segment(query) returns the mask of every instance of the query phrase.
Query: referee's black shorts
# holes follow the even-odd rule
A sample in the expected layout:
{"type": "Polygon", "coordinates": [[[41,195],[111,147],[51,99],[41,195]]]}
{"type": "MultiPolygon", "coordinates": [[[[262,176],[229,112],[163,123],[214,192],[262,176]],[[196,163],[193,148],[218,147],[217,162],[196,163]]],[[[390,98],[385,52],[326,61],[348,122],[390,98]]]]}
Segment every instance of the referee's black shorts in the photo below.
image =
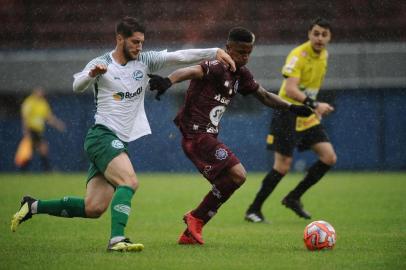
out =
{"type": "Polygon", "coordinates": [[[33,147],[36,148],[38,147],[40,143],[44,140],[43,133],[30,129],[31,130],[29,130],[32,142],[33,147]]]}
{"type": "Polygon", "coordinates": [[[296,115],[288,111],[274,110],[270,129],[270,133],[267,142],[268,149],[275,151],[285,156],[292,156],[296,146],[299,151],[305,151],[310,149],[312,145],[322,142],[330,142],[329,138],[322,124],[319,124],[303,131],[296,131],[296,115]]]}

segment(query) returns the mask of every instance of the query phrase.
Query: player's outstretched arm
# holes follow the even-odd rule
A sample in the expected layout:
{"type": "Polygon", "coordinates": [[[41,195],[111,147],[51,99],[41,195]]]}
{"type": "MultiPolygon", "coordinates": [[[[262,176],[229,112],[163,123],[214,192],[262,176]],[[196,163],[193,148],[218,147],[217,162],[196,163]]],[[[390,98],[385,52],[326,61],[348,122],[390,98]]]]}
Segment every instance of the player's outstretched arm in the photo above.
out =
{"type": "Polygon", "coordinates": [[[82,92],[86,90],[89,86],[93,84],[95,80],[98,75],[101,75],[107,72],[107,67],[104,65],[99,64],[92,67],[89,71],[85,70],[74,75],[73,90],[75,92],[82,92]]]}
{"type": "Polygon", "coordinates": [[[63,132],[65,131],[66,127],[65,123],[54,115],[55,114],[50,114],[47,119],[47,123],[58,130],[58,131],[63,132]]]}
{"type": "Polygon", "coordinates": [[[203,77],[204,73],[202,68],[199,64],[195,66],[192,66],[176,70],[167,77],[162,77],[158,75],[152,74],[147,74],[150,78],[149,83],[151,92],[157,90],[156,99],[160,101],[160,96],[164,94],[166,90],[170,88],[173,84],[187,80],[195,79],[199,79],[203,77]]]}
{"type": "Polygon", "coordinates": [[[313,112],[309,107],[302,105],[295,105],[285,101],[279,97],[279,96],[269,92],[266,90],[261,86],[260,85],[258,89],[254,94],[255,96],[260,102],[269,107],[276,109],[288,110],[300,116],[310,116],[313,112]]]}
{"type": "Polygon", "coordinates": [[[204,60],[213,60],[215,59],[225,64],[233,73],[236,69],[235,63],[229,54],[222,49],[218,48],[213,48],[211,49],[194,49],[180,50],[173,52],[168,52],[166,56],[166,61],[165,66],[181,65],[197,63],[204,60]]]}

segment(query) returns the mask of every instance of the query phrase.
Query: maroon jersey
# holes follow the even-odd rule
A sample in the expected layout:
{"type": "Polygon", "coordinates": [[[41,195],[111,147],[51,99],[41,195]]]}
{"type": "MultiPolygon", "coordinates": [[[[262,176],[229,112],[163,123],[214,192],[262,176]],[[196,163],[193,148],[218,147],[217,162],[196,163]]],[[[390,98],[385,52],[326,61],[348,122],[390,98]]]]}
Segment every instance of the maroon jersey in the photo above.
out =
{"type": "Polygon", "coordinates": [[[208,133],[217,135],[219,131],[219,124],[223,114],[234,96],[238,93],[246,95],[256,92],[259,86],[254,79],[248,68],[244,67],[239,68],[236,72],[230,72],[225,65],[216,60],[213,61],[206,61],[200,64],[204,71],[204,75],[202,79],[192,79],[187,91],[184,104],[178,113],[174,121],[181,130],[184,136],[192,135],[198,133],[208,133]]]}

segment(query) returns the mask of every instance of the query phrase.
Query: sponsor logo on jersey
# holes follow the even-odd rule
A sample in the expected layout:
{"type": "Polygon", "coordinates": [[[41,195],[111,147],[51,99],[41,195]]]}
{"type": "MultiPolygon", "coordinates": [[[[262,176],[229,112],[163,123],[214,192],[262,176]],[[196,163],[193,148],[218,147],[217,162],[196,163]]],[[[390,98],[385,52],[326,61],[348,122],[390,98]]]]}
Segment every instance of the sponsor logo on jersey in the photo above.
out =
{"type": "MultiPolygon", "coordinates": [[[[214,98],[217,102],[218,101],[223,104],[228,105],[230,103],[230,99],[226,98],[227,97],[222,97],[221,94],[218,94],[214,96],[214,98]]],[[[229,92],[230,96],[232,94],[231,90],[232,91],[230,88],[230,94],[229,92]]]]}
{"type": "Polygon", "coordinates": [[[142,92],[143,91],[142,87],[140,87],[134,92],[117,92],[113,94],[113,96],[114,100],[118,101],[122,101],[124,99],[137,99],[142,92]]]}
{"type": "Polygon", "coordinates": [[[119,101],[123,100],[124,99],[124,95],[126,95],[122,92],[116,92],[118,93],[114,93],[113,96],[114,100],[119,101]]]}
{"type": "Polygon", "coordinates": [[[226,109],[226,107],[221,105],[215,107],[210,111],[209,116],[212,124],[217,127],[226,109]]]}
{"type": "Polygon", "coordinates": [[[143,72],[139,70],[137,70],[133,72],[132,76],[134,80],[139,81],[144,77],[143,72]]]}
{"type": "Polygon", "coordinates": [[[119,140],[115,139],[117,140],[113,140],[111,143],[112,147],[117,149],[121,149],[124,148],[124,144],[119,140]]]}
{"type": "Polygon", "coordinates": [[[216,127],[208,127],[206,130],[207,133],[216,134],[218,133],[218,128],[216,127]]]}
{"type": "Polygon", "coordinates": [[[223,148],[218,148],[215,153],[215,157],[219,160],[223,160],[227,158],[228,156],[228,155],[227,151],[223,148]]]}

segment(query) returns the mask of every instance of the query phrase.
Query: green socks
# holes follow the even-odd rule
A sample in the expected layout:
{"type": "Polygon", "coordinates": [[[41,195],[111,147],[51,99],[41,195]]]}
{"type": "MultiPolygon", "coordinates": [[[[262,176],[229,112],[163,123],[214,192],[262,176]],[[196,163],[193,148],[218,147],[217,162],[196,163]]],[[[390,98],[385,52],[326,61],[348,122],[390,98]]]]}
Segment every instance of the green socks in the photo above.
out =
{"type": "Polygon", "coordinates": [[[134,194],[134,190],[127,186],[118,186],[113,197],[111,204],[111,238],[119,236],[124,236],[124,230],[126,226],[131,209],[131,200],[134,194]]]}
{"type": "Polygon", "coordinates": [[[59,200],[38,200],[37,214],[47,214],[55,216],[66,217],[70,218],[75,217],[86,217],[85,210],[85,204],[83,198],[71,197],[66,196],[59,200]]]}
{"type": "MultiPolygon", "coordinates": [[[[131,200],[134,194],[134,190],[128,186],[118,186],[114,194],[111,204],[111,238],[119,236],[124,236],[124,230],[127,224],[129,215],[131,210],[131,200]]],[[[38,200],[37,213],[40,214],[47,214],[55,216],[66,217],[72,218],[73,217],[86,217],[84,199],[75,197],[64,197],[59,200],[38,200]]]]}

